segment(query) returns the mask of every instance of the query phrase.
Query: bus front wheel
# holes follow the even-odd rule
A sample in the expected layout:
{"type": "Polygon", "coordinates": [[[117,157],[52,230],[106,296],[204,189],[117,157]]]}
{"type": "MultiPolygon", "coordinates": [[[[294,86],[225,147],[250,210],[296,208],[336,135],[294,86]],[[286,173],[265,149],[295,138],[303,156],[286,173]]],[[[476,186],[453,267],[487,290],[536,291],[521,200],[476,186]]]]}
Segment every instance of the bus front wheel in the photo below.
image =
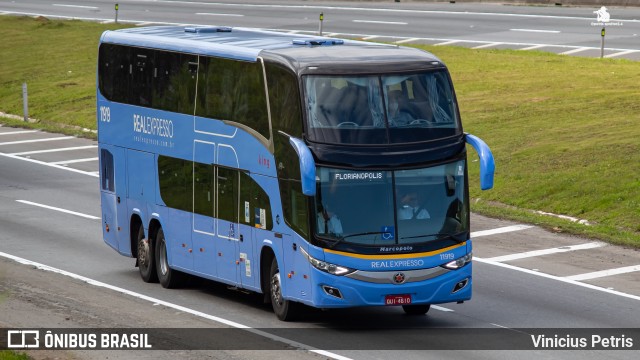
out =
{"type": "Polygon", "coordinates": [[[168,264],[167,251],[167,245],[162,228],[159,228],[156,238],[155,260],[157,272],[157,276],[161,285],[165,288],[170,288],[168,289],[179,287],[182,280],[183,273],[176,270],[171,269],[168,264]]]}
{"type": "Polygon", "coordinates": [[[298,317],[301,304],[291,301],[283,299],[281,278],[277,261],[276,262],[275,256],[272,262],[270,272],[270,293],[271,301],[274,312],[278,318],[283,321],[291,321],[298,317]]]}
{"type": "Polygon", "coordinates": [[[155,266],[153,248],[153,242],[149,239],[145,239],[143,226],[140,224],[137,237],[137,263],[141,277],[145,282],[154,283],[158,281],[155,266]]]}
{"type": "Polygon", "coordinates": [[[424,315],[428,312],[430,308],[429,304],[425,305],[403,305],[402,307],[406,314],[411,315],[424,315]]]}

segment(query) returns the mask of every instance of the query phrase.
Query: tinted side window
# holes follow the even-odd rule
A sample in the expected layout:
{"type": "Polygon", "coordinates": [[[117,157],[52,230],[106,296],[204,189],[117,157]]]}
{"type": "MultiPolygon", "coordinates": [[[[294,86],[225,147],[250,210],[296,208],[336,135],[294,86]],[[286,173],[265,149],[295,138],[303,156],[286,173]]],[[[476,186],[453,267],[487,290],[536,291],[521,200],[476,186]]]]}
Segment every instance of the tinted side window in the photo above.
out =
{"type": "Polygon", "coordinates": [[[274,129],[281,130],[292,136],[298,137],[302,137],[302,115],[299,89],[297,77],[292,73],[283,67],[273,64],[266,63],[266,67],[269,97],[269,102],[271,110],[271,115],[274,129]]]}
{"type": "Polygon", "coordinates": [[[197,56],[188,54],[183,54],[161,51],[156,51],[155,60],[155,65],[153,73],[153,81],[152,104],[154,108],[193,115],[194,109],[195,93],[198,67],[197,56]]]}
{"type": "Polygon", "coordinates": [[[273,229],[273,222],[270,201],[268,195],[254,179],[249,175],[245,173],[241,173],[241,177],[240,181],[241,187],[240,209],[241,211],[240,222],[254,227],[269,230],[273,229]]]}
{"type": "Polygon", "coordinates": [[[268,139],[269,135],[269,128],[264,80],[261,63],[255,62],[247,62],[209,57],[200,57],[198,88],[198,105],[196,111],[196,115],[213,119],[234,121],[245,125],[253,129],[268,139]]]}
{"type": "Polygon", "coordinates": [[[218,174],[217,178],[218,214],[217,218],[236,223],[238,222],[238,195],[239,175],[238,170],[221,167],[217,169],[218,174]]]}
{"type": "Polygon", "coordinates": [[[101,44],[99,52],[98,79],[100,92],[108,99],[113,101],[127,103],[128,99],[130,75],[129,62],[130,48],[111,44],[101,44]]]}
{"type": "Polygon", "coordinates": [[[102,174],[101,178],[102,190],[114,192],[114,170],[113,157],[112,153],[107,150],[102,149],[100,159],[101,157],[101,166],[102,174]]]}
{"type": "Polygon", "coordinates": [[[214,198],[213,173],[214,169],[212,165],[201,164],[199,163],[194,163],[193,171],[194,191],[193,195],[194,201],[194,212],[206,216],[213,217],[214,203],[214,198]]]}
{"type": "Polygon", "coordinates": [[[192,201],[192,162],[185,160],[164,156],[158,156],[158,175],[160,187],[160,194],[163,201],[167,206],[176,209],[191,212],[193,208],[192,201]]]}

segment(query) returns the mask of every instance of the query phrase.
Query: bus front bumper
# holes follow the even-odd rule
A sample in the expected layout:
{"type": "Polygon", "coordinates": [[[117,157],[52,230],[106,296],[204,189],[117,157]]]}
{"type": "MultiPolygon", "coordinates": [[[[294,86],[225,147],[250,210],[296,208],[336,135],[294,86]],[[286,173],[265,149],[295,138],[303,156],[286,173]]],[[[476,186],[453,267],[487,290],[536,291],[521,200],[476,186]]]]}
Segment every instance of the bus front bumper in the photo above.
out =
{"type": "Polygon", "coordinates": [[[449,270],[438,268],[420,270],[416,271],[421,277],[410,271],[391,271],[379,272],[379,276],[369,272],[366,276],[338,276],[313,269],[313,283],[318,285],[312,290],[313,298],[311,306],[321,308],[336,308],[362,306],[407,305],[406,301],[410,298],[410,304],[414,305],[446,303],[470,300],[472,292],[472,263],[456,270],[449,270]],[[430,270],[433,276],[423,275],[430,270]],[[402,299],[400,303],[393,299],[402,299]]]}

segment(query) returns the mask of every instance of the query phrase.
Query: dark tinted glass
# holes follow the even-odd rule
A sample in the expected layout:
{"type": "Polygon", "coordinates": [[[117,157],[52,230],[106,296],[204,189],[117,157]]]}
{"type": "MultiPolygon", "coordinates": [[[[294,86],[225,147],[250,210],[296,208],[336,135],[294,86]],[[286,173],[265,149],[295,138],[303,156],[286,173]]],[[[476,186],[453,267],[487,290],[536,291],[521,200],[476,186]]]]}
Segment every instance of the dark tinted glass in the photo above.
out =
{"type": "Polygon", "coordinates": [[[113,155],[108,150],[102,149],[101,152],[101,164],[102,174],[101,178],[102,190],[113,192],[114,190],[114,174],[113,155]]]}
{"type": "Polygon", "coordinates": [[[251,176],[245,173],[241,173],[240,184],[241,184],[240,201],[240,222],[254,227],[269,230],[273,229],[273,224],[271,208],[269,198],[267,194],[251,176]]]}
{"type": "Polygon", "coordinates": [[[218,219],[225,220],[236,223],[238,222],[238,189],[239,181],[238,176],[238,171],[236,170],[225,168],[218,168],[218,177],[217,175],[218,189],[217,193],[218,195],[218,219]]]}
{"type": "Polygon", "coordinates": [[[158,174],[160,189],[160,194],[163,202],[169,207],[180,210],[192,212],[192,162],[185,160],[164,156],[158,156],[158,174]]]}
{"type": "Polygon", "coordinates": [[[201,215],[213,217],[214,201],[213,170],[213,165],[194,163],[193,168],[193,175],[194,191],[193,195],[194,203],[194,212],[201,215]]]}
{"type": "Polygon", "coordinates": [[[290,135],[300,138],[302,135],[302,122],[301,105],[298,81],[296,76],[289,71],[279,66],[272,64],[266,64],[267,79],[272,122],[274,129],[281,130],[290,135]]]}
{"type": "Polygon", "coordinates": [[[200,61],[198,85],[198,103],[196,115],[219,120],[227,120],[243,124],[253,129],[266,138],[270,138],[264,79],[261,64],[256,62],[246,62],[210,57],[200,57],[200,61]]]}

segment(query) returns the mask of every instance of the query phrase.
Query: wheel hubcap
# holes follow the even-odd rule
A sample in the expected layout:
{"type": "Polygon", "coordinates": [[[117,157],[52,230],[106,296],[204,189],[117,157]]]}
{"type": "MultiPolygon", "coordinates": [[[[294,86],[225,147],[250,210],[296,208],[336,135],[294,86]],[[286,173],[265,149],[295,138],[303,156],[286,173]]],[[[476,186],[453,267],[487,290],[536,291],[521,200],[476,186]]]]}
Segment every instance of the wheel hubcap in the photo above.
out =
{"type": "Polygon", "coordinates": [[[168,271],[167,259],[166,250],[166,245],[164,241],[163,240],[160,244],[160,267],[162,275],[166,275],[168,271]]]}
{"type": "Polygon", "coordinates": [[[138,256],[140,265],[147,267],[149,262],[149,247],[148,240],[144,239],[139,240],[138,252],[138,256]]]}
{"type": "Polygon", "coordinates": [[[282,300],[281,288],[280,283],[280,276],[279,272],[275,274],[274,274],[271,280],[271,291],[272,297],[275,302],[278,306],[281,306],[283,301],[282,300]]]}

